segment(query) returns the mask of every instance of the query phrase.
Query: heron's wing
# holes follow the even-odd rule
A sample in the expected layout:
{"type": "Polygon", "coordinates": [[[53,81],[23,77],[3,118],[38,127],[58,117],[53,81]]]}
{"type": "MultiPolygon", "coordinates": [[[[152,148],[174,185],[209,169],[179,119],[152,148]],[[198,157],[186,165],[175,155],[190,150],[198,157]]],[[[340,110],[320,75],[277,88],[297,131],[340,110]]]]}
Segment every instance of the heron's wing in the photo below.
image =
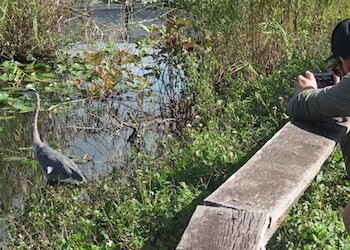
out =
{"type": "Polygon", "coordinates": [[[41,166],[44,168],[45,172],[47,172],[47,168],[53,168],[53,171],[47,176],[51,179],[58,179],[62,181],[71,178],[75,180],[82,181],[86,181],[85,177],[74,162],[70,159],[61,153],[57,151],[52,149],[46,144],[39,145],[35,148],[37,158],[41,166]]]}

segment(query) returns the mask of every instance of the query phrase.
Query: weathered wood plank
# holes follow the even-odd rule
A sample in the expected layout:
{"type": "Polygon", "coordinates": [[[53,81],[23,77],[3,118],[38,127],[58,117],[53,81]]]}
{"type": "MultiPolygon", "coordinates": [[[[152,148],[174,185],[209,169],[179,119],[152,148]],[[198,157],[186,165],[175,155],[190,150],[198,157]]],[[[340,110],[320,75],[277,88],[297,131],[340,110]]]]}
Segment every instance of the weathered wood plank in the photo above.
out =
{"type": "Polygon", "coordinates": [[[266,214],[262,213],[248,212],[229,208],[204,206],[198,206],[195,211],[186,230],[183,235],[181,240],[177,247],[177,250],[191,249],[206,250],[204,249],[213,250],[228,250],[226,249],[248,250],[259,249],[263,244],[264,236],[269,223],[269,218],[266,214]]]}
{"type": "Polygon", "coordinates": [[[319,124],[294,121],[288,123],[269,141],[238,171],[213,193],[205,199],[204,206],[198,206],[179,244],[177,249],[260,249],[270,238],[291,207],[294,205],[317,174],[322,164],[332,152],[337,144],[349,130],[350,121],[337,123],[333,121],[317,123],[319,124]]]}
{"type": "Polygon", "coordinates": [[[313,124],[302,122],[294,121],[288,123],[270,140],[239,170],[205,200],[206,205],[220,206],[268,214],[271,218],[271,224],[279,223],[284,217],[291,207],[300,197],[319,171],[322,164],[333,151],[335,146],[347,132],[349,123],[337,123],[331,122],[319,124],[313,124]]]}

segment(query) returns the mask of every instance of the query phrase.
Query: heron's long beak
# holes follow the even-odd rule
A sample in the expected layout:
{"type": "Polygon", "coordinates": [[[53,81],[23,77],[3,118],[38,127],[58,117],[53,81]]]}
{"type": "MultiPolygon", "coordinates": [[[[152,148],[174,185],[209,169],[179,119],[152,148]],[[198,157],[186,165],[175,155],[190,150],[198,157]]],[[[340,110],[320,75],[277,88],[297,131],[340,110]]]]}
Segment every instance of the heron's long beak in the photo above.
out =
{"type": "Polygon", "coordinates": [[[13,90],[14,92],[19,93],[27,93],[31,91],[29,90],[34,90],[36,93],[36,91],[32,85],[31,84],[27,84],[24,89],[17,90],[13,90]]]}
{"type": "Polygon", "coordinates": [[[19,90],[15,90],[12,92],[23,94],[29,93],[29,89],[23,89],[19,90]]]}
{"type": "Polygon", "coordinates": [[[24,93],[29,91],[27,90],[13,90],[13,92],[20,93],[24,93]]]}

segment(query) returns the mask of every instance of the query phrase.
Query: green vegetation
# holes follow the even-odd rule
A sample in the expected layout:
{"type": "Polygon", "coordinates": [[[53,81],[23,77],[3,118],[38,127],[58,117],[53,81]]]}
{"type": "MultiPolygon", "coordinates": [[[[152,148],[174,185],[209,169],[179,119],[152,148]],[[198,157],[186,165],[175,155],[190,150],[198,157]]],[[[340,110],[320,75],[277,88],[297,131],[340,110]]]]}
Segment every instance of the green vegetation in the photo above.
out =
{"type": "MultiPolygon", "coordinates": [[[[337,20],[345,17],[350,6],[348,1],[271,1],[204,0],[200,1],[180,0],[176,4],[189,12],[177,11],[185,18],[173,17],[168,20],[164,28],[148,27],[151,37],[137,42],[138,51],[134,53],[107,47],[99,51],[90,52],[72,57],[61,54],[51,63],[45,64],[22,51],[28,51],[37,58],[45,58],[53,49],[45,34],[33,33],[39,36],[36,47],[32,39],[19,40],[17,46],[28,48],[14,51],[11,58],[26,57],[28,63],[19,63],[13,58],[0,64],[2,86],[22,87],[27,83],[32,83],[45,94],[43,102],[45,107],[74,98],[107,102],[126,93],[133,93],[130,98],[138,104],[138,111],[132,119],[139,121],[145,116],[145,100],[157,100],[163,120],[169,119],[172,123],[157,140],[157,150],[150,151],[140,143],[134,146],[124,169],[129,169],[128,173],[116,167],[112,174],[88,185],[76,187],[66,186],[36,188],[26,200],[22,211],[8,220],[11,237],[5,244],[7,248],[74,249],[174,249],[196,206],[225,180],[245,163],[248,158],[289,119],[284,113],[287,100],[292,92],[291,84],[295,76],[307,70],[326,70],[323,60],[329,53],[329,34],[337,20]],[[143,58],[153,58],[155,65],[142,65],[143,58]],[[130,70],[130,65],[140,67],[142,73],[136,73],[130,70]],[[158,99],[156,93],[164,94],[168,98],[158,99]],[[153,86],[155,79],[160,88],[153,86]],[[34,48],[42,48],[34,53],[34,48]],[[59,74],[61,81],[55,79],[59,74]]],[[[349,199],[349,182],[345,180],[345,173],[340,154],[337,150],[324,166],[316,179],[289,215],[270,243],[269,249],[345,249],[350,243],[341,220],[341,209],[349,199]]],[[[28,100],[18,98],[13,94],[0,92],[0,103],[7,111],[9,106],[27,112],[28,100]]],[[[22,163],[34,165],[30,151],[19,151],[14,155],[10,152],[4,152],[0,157],[9,161],[19,159],[22,163]]],[[[149,131],[139,122],[139,126],[129,125],[139,138],[144,139],[149,131]]],[[[48,12],[43,8],[37,8],[38,14],[31,16],[50,15],[58,20],[60,13],[48,12]]],[[[0,23],[0,46],[5,33],[6,26],[0,23]]],[[[29,23],[43,27],[42,18],[29,23]]],[[[7,47],[0,55],[6,55],[13,51],[7,47]]],[[[20,138],[23,149],[29,144],[20,138]]],[[[23,33],[30,28],[25,21],[23,33]]],[[[18,18],[4,18],[15,23],[18,18]]],[[[7,127],[2,127],[0,134],[4,134],[7,127]]],[[[7,6],[15,6],[6,0],[7,6]]],[[[43,1],[32,1],[38,4],[43,1]]]]}
{"type": "Polygon", "coordinates": [[[44,1],[34,0],[23,1],[17,0],[4,0],[0,2],[0,58],[15,58],[21,61],[26,61],[27,56],[34,55],[35,57],[48,58],[52,57],[57,48],[56,43],[57,37],[60,27],[60,20],[68,14],[69,7],[73,1],[69,0],[42,0],[44,1]]]}
{"type": "Polygon", "coordinates": [[[288,62],[296,58],[301,61],[306,61],[322,59],[329,53],[329,37],[334,25],[341,19],[348,16],[349,3],[344,1],[332,0],[310,1],[271,0],[263,1],[246,1],[224,0],[213,1],[207,0],[200,2],[189,0],[179,0],[180,5],[190,12],[193,16],[194,22],[201,25],[205,23],[206,27],[219,33],[224,37],[219,53],[222,60],[232,66],[239,68],[244,64],[254,68],[257,73],[269,74],[288,62]]]}

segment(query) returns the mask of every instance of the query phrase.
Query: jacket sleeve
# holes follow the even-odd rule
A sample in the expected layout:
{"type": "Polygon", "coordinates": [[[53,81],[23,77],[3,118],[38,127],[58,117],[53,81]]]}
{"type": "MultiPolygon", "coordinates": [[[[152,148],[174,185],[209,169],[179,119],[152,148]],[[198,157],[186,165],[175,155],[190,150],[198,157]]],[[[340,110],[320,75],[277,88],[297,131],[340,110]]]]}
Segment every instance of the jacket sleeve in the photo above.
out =
{"type": "Polygon", "coordinates": [[[288,116],[306,120],[310,120],[323,119],[335,117],[346,117],[350,116],[350,73],[349,75],[344,76],[340,83],[336,84],[336,85],[320,89],[306,89],[298,92],[294,94],[288,104],[287,111],[288,116]]]}

